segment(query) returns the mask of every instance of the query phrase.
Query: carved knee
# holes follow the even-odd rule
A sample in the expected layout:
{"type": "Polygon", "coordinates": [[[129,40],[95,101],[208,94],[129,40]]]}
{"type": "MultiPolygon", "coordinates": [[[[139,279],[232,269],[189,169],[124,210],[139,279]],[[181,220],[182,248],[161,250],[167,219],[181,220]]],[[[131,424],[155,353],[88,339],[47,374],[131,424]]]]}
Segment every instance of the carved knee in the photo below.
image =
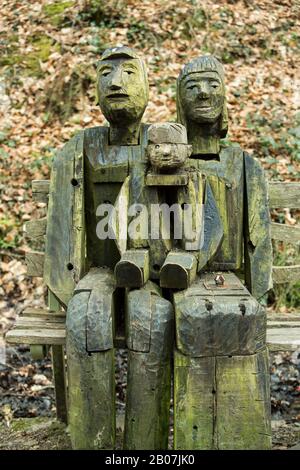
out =
{"type": "Polygon", "coordinates": [[[173,340],[173,308],[171,303],[167,300],[161,297],[156,289],[149,288],[150,282],[145,288],[130,291],[127,296],[126,307],[127,314],[126,317],[126,335],[127,347],[133,351],[150,353],[163,359],[169,358],[170,352],[170,346],[173,340]]]}
{"type": "Polygon", "coordinates": [[[67,341],[71,341],[77,350],[82,353],[104,351],[113,348],[113,327],[114,305],[114,295],[115,289],[113,275],[110,271],[98,268],[94,268],[79,282],[75,289],[75,293],[68,305],[66,326],[67,330],[67,341]]]}
{"type": "Polygon", "coordinates": [[[233,274],[235,282],[234,286],[225,287],[218,291],[218,287],[210,286],[208,282],[199,280],[197,285],[181,293],[175,294],[174,299],[176,330],[176,342],[178,350],[183,353],[195,357],[221,355],[244,355],[253,354],[265,347],[266,323],[266,316],[264,310],[233,274]]]}
{"type": "Polygon", "coordinates": [[[75,294],[71,299],[68,305],[67,314],[66,324],[67,338],[67,343],[72,342],[77,351],[81,353],[87,353],[86,336],[86,318],[88,302],[90,296],[90,292],[80,292],[75,294]]]}

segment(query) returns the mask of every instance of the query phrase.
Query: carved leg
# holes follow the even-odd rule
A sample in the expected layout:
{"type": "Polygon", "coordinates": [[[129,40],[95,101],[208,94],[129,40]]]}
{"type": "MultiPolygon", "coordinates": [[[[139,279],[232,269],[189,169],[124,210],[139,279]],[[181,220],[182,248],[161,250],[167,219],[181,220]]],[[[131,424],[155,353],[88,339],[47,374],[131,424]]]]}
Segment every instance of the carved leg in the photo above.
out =
{"type": "MultiPolygon", "coordinates": [[[[52,351],[52,358],[53,376],[55,387],[56,409],[57,419],[67,424],[68,419],[67,402],[66,376],[65,359],[65,350],[64,346],[56,345],[52,345],[51,349],[52,351]]],[[[48,306],[50,310],[56,311],[60,311],[61,307],[58,301],[55,297],[53,293],[48,289],[48,306]]]]}
{"type": "Polygon", "coordinates": [[[153,284],[148,282],[146,288],[129,292],[127,299],[127,343],[129,351],[128,356],[128,379],[125,423],[124,444],[125,449],[144,449],[148,450],[157,449],[167,449],[168,443],[169,416],[171,384],[171,355],[173,340],[173,316],[171,303],[159,296],[155,287],[153,291],[153,284]]]}
{"type": "Polygon", "coordinates": [[[174,437],[175,449],[269,449],[271,445],[269,372],[268,355],[265,345],[265,313],[256,301],[242,285],[234,275],[225,274],[227,285],[220,290],[213,286],[209,274],[202,281],[198,279],[190,289],[174,295],[177,349],[174,360],[174,437]]]}
{"type": "Polygon", "coordinates": [[[94,278],[87,282],[85,277],[77,287],[77,291],[69,303],[67,315],[67,345],[69,408],[69,427],[73,449],[113,449],[115,440],[115,386],[113,336],[112,326],[113,310],[113,297],[114,287],[94,278]],[[93,290],[89,290],[89,284],[93,284],[93,290]]]}
{"type": "Polygon", "coordinates": [[[129,250],[125,252],[122,256],[121,260],[116,264],[115,269],[115,273],[116,283],[118,287],[139,288],[145,284],[149,278],[149,254],[148,250],[138,249],[140,250],[129,250]]]}
{"type": "Polygon", "coordinates": [[[184,252],[170,252],[166,258],[164,263],[161,269],[160,276],[160,286],[166,288],[181,289],[185,289],[189,287],[196,277],[197,261],[196,257],[193,254],[184,252]]]}
{"type": "Polygon", "coordinates": [[[215,358],[211,357],[194,358],[184,355],[175,349],[174,358],[174,448],[177,450],[195,450],[199,449],[204,450],[214,449],[214,409],[215,397],[214,393],[215,387],[214,381],[215,363],[215,358]]]}
{"type": "Polygon", "coordinates": [[[229,357],[225,356],[194,358],[182,354],[176,350],[174,360],[174,449],[181,450],[187,449],[192,450],[217,449],[222,450],[269,449],[271,445],[269,379],[268,354],[266,350],[252,355],[229,357]]]}

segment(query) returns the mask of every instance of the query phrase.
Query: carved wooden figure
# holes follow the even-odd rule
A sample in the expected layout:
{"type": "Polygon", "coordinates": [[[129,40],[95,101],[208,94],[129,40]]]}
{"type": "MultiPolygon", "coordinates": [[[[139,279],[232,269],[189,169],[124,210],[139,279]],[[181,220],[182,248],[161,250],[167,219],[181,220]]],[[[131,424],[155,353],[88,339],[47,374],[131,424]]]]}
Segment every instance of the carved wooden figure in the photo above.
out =
{"type": "Polygon", "coordinates": [[[116,234],[117,245],[122,259],[114,266],[117,285],[121,287],[142,287],[150,275],[150,279],[157,280],[162,288],[177,289],[187,288],[194,280],[197,272],[206,264],[206,260],[213,257],[222,239],[223,231],[220,215],[209,184],[197,168],[185,167],[192,148],[187,142],[186,128],[178,123],[152,124],[147,131],[148,144],[146,150],[150,167],[146,174],[145,184],[141,189],[140,194],[136,193],[134,203],[146,214],[140,216],[139,232],[134,235],[130,229],[130,217],[123,216],[128,209],[130,198],[129,188],[135,183],[131,175],[126,179],[120,191],[112,221],[112,232],[116,234]],[[134,240],[124,238],[120,239],[124,226],[134,240]],[[122,196],[122,206],[118,203],[122,196]],[[138,206],[142,202],[144,206],[138,206]]]}
{"type": "Polygon", "coordinates": [[[174,294],[176,333],[176,346],[174,356],[174,437],[176,449],[269,449],[271,444],[268,355],[265,342],[266,330],[266,314],[257,301],[271,286],[272,252],[271,248],[267,190],[263,171],[258,163],[239,148],[234,147],[223,148],[219,140],[226,135],[228,121],[223,68],[220,62],[212,56],[203,56],[192,61],[184,67],[178,79],[177,88],[178,121],[187,127],[188,143],[194,148],[188,163],[207,177],[216,201],[224,229],[224,237],[213,259],[207,259],[202,271],[190,288],[174,294]],[[236,275],[244,271],[246,288],[236,275]]]}
{"type": "MultiPolygon", "coordinates": [[[[115,332],[124,326],[125,317],[128,350],[128,382],[125,427],[124,447],[132,449],[159,449],[167,447],[169,407],[171,387],[171,351],[173,335],[172,328],[173,316],[171,303],[162,297],[160,289],[148,280],[141,289],[118,289],[115,282],[113,270],[120,257],[116,241],[109,238],[99,240],[98,221],[104,214],[97,211],[103,204],[114,205],[124,182],[130,174],[132,182],[121,189],[129,192],[131,201],[136,200],[143,186],[146,164],[145,150],[146,144],[146,127],[141,121],[148,99],[148,82],[144,63],[131,48],[123,47],[106,50],[100,60],[97,71],[97,90],[100,107],[109,123],[109,127],[97,127],[83,131],[68,142],[57,156],[52,170],[47,232],[46,254],[44,276],[51,291],[67,309],[67,349],[69,404],[69,426],[73,447],[77,449],[104,449],[113,448],[115,443],[115,405],[114,350],[115,332]]],[[[137,264],[145,264],[141,253],[137,264]]],[[[145,282],[149,275],[144,271],[145,282]]]]}

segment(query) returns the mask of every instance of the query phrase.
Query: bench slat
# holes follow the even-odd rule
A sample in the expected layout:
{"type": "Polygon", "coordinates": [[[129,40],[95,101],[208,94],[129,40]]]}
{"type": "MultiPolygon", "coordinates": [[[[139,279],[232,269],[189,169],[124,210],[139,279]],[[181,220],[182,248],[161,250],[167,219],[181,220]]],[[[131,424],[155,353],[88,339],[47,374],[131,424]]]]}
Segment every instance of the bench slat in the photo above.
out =
{"type": "Polygon", "coordinates": [[[271,235],[272,239],[286,242],[287,243],[300,243],[300,225],[291,226],[289,225],[277,223],[271,223],[271,235]]]}
{"type": "Polygon", "coordinates": [[[272,269],[273,277],[273,282],[276,284],[290,283],[294,283],[300,280],[300,265],[294,265],[292,266],[273,266],[273,271],[272,269]]]}
{"type": "Polygon", "coordinates": [[[65,321],[60,320],[56,319],[55,321],[49,321],[42,319],[40,321],[36,321],[36,320],[32,318],[30,319],[24,319],[20,318],[16,324],[15,327],[17,329],[27,329],[25,328],[32,329],[63,329],[65,326],[65,321]]]}
{"type": "Polygon", "coordinates": [[[32,183],[32,196],[33,200],[37,202],[48,203],[48,199],[50,184],[50,180],[33,180],[32,183]]]}
{"type": "Polygon", "coordinates": [[[285,322],[287,327],[288,327],[288,323],[286,322],[295,321],[299,321],[299,327],[300,325],[300,312],[295,312],[283,313],[273,312],[267,314],[267,318],[268,324],[271,322],[276,321],[285,322]]]}
{"type": "Polygon", "coordinates": [[[267,343],[268,347],[271,352],[282,351],[293,351],[300,348],[300,327],[296,328],[271,328],[267,330],[267,343]]]}
{"type": "Polygon", "coordinates": [[[269,321],[267,322],[268,328],[300,328],[300,321],[269,321]]]}
{"type": "Polygon", "coordinates": [[[27,275],[30,276],[39,277],[43,277],[43,273],[44,265],[45,254],[43,252],[35,251],[29,251],[25,253],[25,260],[27,267],[27,275]]]}
{"type": "Polygon", "coordinates": [[[16,329],[9,330],[6,335],[6,340],[8,343],[21,344],[35,344],[58,345],[64,345],[65,343],[66,334],[65,327],[57,330],[53,329],[35,329],[37,330],[29,329],[16,329]]]}
{"type": "Polygon", "coordinates": [[[20,315],[20,317],[42,317],[40,318],[48,317],[52,319],[53,317],[57,317],[66,318],[66,312],[62,310],[60,311],[52,311],[47,309],[37,308],[33,308],[27,307],[20,315]]]}
{"type": "Polygon", "coordinates": [[[294,182],[269,182],[269,206],[272,208],[300,208],[300,183],[294,182]]]}
{"type": "Polygon", "coordinates": [[[46,233],[47,219],[45,216],[44,218],[32,220],[27,222],[24,226],[24,232],[27,237],[33,240],[38,240],[45,236],[46,233]]]}

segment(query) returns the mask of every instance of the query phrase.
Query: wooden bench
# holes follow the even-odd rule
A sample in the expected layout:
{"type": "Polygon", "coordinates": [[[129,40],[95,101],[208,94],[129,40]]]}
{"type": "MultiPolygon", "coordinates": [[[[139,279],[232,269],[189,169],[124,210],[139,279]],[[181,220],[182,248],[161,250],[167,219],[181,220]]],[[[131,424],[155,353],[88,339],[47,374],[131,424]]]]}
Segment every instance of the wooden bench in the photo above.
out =
{"type": "MultiPolygon", "coordinates": [[[[49,292],[48,309],[27,309],[19,317],[14,327],[6,334],[6,342],[17,344],[30,344],[36,356],[43,351],[42,345],[50,345],[52,350],[53,369],[56,394],[57,416],[62,421],[67,422],[67,411],[64,350],[66,333],[65,328],[65,321],[66,315],[53,295],[49,292]]],[[[267,343],[270,351],[291,351],[300,347],[300,313],[298,314],[269,314],[267,334],[267,343]]],[[[300,183],[290,183],[270,182],[269,186],[270,208],[292,208],[300,209],[300,183]]],[[[271,223],[272,239],[298,244],[300,240],[300,225],[292,226],[276,223],[271,223]]],[[[273,266],[273,277],[274,283],[281,284],[300,280],[300,265],[293,266],[273,266]]],[[[31,251],[26,253],[27,275],[43,277],[44,253],[39,251],[31,251]]],[[[25,233],[31,240],[41,240],[45,238],[46,230],[46,217],[28,222],[25,226],[25,233]]],[[[47,204],[49,191],[49,181],[38,181],[32,183],[33,200],[47,204]]],[[[120,348],[125,347],[125,338],[117,337],[114,345],[120,348]]]]}
{"type": "MultiPolygon", "coordinates": [[[[292,351],[300,347],[300,313],[294,314],[270,314],[268,319],[267,342],[270,351],[292,351]]],[[[293,209],[300,209],[300,183],[278,182],[269,182],[269,205],[270,209],[284,208],[293,209]]],[[[300,244],[300,224],[291,226],[284,224],[271,222],[271,235],[273,240],[296,244],[300,244]]],[[[274,284],[294,283],[300,280],[300,265],[294,265],[292,266],[273,266],[273,280],[274,284]]]]}

